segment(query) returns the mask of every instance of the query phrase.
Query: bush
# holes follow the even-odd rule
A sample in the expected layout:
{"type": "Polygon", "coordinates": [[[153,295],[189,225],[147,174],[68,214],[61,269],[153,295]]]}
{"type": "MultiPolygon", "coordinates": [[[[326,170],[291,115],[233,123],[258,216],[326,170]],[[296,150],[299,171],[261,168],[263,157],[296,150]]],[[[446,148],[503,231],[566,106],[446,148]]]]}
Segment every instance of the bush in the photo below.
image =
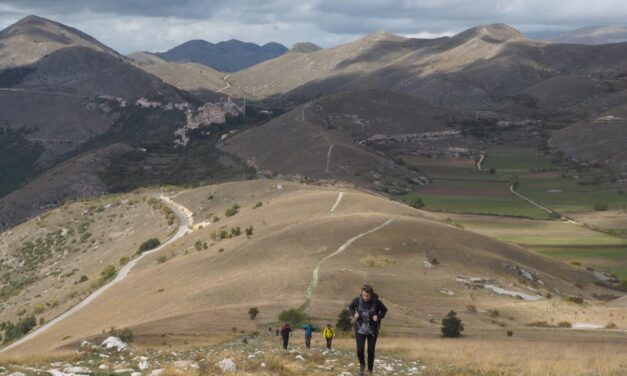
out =
{"type": "Polygon", "coordinates": [[[608,205],[606,204],[595,204],[593,207],[594,211],[607,211],[608,209],[608,205]]]}
{"type": "Polygon", "coordinates": [[[338,317],[338,319],[336,323],[336,327],[340,330],[345,332],[349,331],[352,327],[352,318],[349,310],[347,309],[343,309],[340,313],[338,317]]]}
{"type": "Polygon", "coordinates": [[[408,205],[414,208],[418,208],[417,209],[421,208],[425,206],[424,202],[420,198],[416,197],[412,197],[406,201],[408,205]]]}
{"type": "Polygon", "coordinates": [[[157,248],[161,243],[160,243],[159,239],[155,238],[151,238],[140,245],[139,249],[137,253],[140,254],[147,251],[157,248]]]}
{"type": "Polygon", "coordinates": [[[253,208],[254,209],[258,208],[263,206],[263,203],[260,201],[256,203],[253,208]]]}
{"type": "Polygon", "coordinates": [[[605,329],[617,329],[617,325],[616,324],[612,322],[609,322],[605,325],[605,329]]]}
{"type": "Polygon", "coordinates": [[[577,304],[583,304],[584,302],[584,301],[583,297],[568,296],[564,298],[566,301],[571,302],[577,304]]]}
{"type": "Polygon", "coordinates": [[[225,215],[226,217],[230,217],[236,215],[239,211],[240,206],[238,204],[234,204],[233,206],[229,208],[225,211],[225,215]]]}
{"type": "Polygon", "coordinates": [[[129,257],[125,256],[124,256],[119,259],[119,265],[122,266],[126,265],[129,261],[129,257]]]}
{"type": "Polygon", "coordinates": [[[286,322],[293,328],[297,327],[300,324],[308,320],[308,317],[302,312],[296,309],[292,308],[292,309],[285,310],[280,313],[278,318],[282,322],[286,322]]]}
{"type": "Polygon", "coordinates": [[[245,232],[246,236],[249,237],[253,235],[253,230],[254,232],[253,226],[251,226],[247,228],[246,227],[245,232]]]}
{"type": "Polygon", "coordinates": [[[199,251],[203,248],[203,244],[201,240],[197,240],[194,245],[195,249],[198,251],[199,251]]]}
{"type": "Polygon", "coordinates": [[[102,285],[108,282],[115,277],[117,271],[115,266],[113,265],[109,265],[104,268],[100,274],[100,278],[99,281],[100,285],[102,285]]]}
{"type": "Polygon", "coordinates": [[[457,317],[457,313],[454,311],[450,311],[447,315],[442,321],[442,325],[441,329],[442,337],[451,338],[456,338],[461,336],[461,331],[463,333],[464,327],[461,320],[457,317]]]}
{"type": "Polygon", "coordinates": [[[37,324],[37,322],[34,315],[31,315],[20,320],[15,324],[8,322],[4,323],[3,326],[5,329],[5,337],[3,343],[7,343],[19,338],[31,331],[37,324]]]}
{"type": "Polygon", "coordinates": [[[572,328],[572,324],[570,322],[566,321],[560,321],[557,326],[560,328],[572,328]]]}
{"type": "Polygon", "coordinates": [[[249,309],[248,313],[251,320],[255,320],[257,316],[259,313],[259,309],[257,307],[253,307],[249,309]]]}
{"type": "Polygon", "coordinates": [[[128,343],[132,342],[134,338],[134,334],[130,328],[126,328],[118,329],[114,327],[112,327],[109,331],[109,336],[113,336],[118,338],[124,342],[128,343]]]}
{"type": "Polygon", "coordinates": [[[89,279],[86,275],[82,275],[76,283],[78,284],[81,283],[85,282],[89,279]]]}

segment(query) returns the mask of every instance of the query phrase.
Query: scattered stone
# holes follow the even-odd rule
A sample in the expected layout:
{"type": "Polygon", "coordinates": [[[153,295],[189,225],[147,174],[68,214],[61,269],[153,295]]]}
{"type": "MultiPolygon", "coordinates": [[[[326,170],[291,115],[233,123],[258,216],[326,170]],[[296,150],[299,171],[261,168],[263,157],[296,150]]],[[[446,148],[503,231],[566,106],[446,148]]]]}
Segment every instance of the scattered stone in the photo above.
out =
{"type": "Polygon", "coordinates": [[[150,366],[149,362],[147,360],[143,359],[138,364],[138,368],[141,370],[145,370],[149,368],[150,366]]]}
{"type": "Polygon", "coordinates": [[[230,358],[226,358],[221,360],[215,364],[222,372],[235,372],[237,369],[235,362],[231,359],[230,358]]]}
{"type": "Polygon", "coordinates": [[[305,361],[305,358],[301,355],[297,355],[296,354],[295,359],[302,361],[305,361]]]}
{"type": "Polygon", "coordinates": [[[118,337],[110,336],[102,342],[101,347],[105,347],[107,349],[115,349],[119,352],[125,351],[129,349],[129,345],[124,342],[119,338],[118,337]]]}

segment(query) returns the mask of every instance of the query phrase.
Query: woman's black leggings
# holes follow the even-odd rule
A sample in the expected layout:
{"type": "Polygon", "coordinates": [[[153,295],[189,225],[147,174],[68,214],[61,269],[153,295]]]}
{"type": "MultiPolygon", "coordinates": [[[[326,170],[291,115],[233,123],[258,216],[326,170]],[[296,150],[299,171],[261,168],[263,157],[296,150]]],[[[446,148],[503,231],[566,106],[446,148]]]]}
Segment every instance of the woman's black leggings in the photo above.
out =
{"type": "Polygon", "coordinates": [[[357,348],[357,356],[361,365],[365,365],[365,358],[364,356],[366,340],[368,343],[368,369],[371,373],[374,365],[375,353],[375,348],[377,339],[377,335],[373,334],[367,335],[363,335],[355,332],[355,336],[357,348]]]}

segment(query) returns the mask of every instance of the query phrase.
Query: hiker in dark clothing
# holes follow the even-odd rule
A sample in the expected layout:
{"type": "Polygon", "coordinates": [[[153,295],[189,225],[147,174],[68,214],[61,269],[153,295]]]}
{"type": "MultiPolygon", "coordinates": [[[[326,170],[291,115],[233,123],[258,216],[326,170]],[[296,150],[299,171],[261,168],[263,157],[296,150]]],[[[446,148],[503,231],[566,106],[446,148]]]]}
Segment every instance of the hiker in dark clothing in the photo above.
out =
{"type": "Polygon", "coordinates": [[[280,333],[283,341],[283,347],[286,351],[287,350],[290,334],[292,330],[288,323],[284,322],[282,326],[281,327],[280,333]]]}
{"type": "Polygon", "coordinates": [[[311,347],[311,341],[313,330],[313,328],[311,324],[307,324],[304,328],[305,334],[305,344],[307,349],[310,349],[311,347]]]}
{"type": "Polygon", "coordinates": [[[354,299],[349,306],[349,310],[355,319],[355,334],[357,354],[360,365],[359,375],[363,376],[365,369],[365,358],[364,354],[366,341],[368,345],[368,373],[372,374],[374,364],[375,352],[375,347],[381,324],[381,320],[385,317],[387,311],[386,307],[375,292],[372,287],[368,285],[363,285],[360,296],[354,299]]]}

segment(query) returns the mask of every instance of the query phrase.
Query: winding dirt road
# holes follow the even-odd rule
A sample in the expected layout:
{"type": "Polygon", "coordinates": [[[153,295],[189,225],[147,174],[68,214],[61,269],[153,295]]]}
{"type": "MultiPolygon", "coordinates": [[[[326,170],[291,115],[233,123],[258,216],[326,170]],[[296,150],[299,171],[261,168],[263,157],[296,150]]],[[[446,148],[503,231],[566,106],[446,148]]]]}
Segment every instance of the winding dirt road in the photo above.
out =
{"type": "Polygon", "coordinates": [[[152,250],[143,253],[130,261],[124,266],[120,270],[112,281],[101,287],[79,303],[71,308],[67,311],[30,333],[0,350],[0,355],[38,336],[58,323],[84,308],[113,286],[124,280],[137,263],[145,257],[149,255],[160,251],[186,234],[189,229],[187,217],[183,211],[179,210],[178,206],[173,204],[159,196],[160,199],[177,215],[179,222],[179,226],[177,231],[173,236],[160,246],[152,250]]]}

